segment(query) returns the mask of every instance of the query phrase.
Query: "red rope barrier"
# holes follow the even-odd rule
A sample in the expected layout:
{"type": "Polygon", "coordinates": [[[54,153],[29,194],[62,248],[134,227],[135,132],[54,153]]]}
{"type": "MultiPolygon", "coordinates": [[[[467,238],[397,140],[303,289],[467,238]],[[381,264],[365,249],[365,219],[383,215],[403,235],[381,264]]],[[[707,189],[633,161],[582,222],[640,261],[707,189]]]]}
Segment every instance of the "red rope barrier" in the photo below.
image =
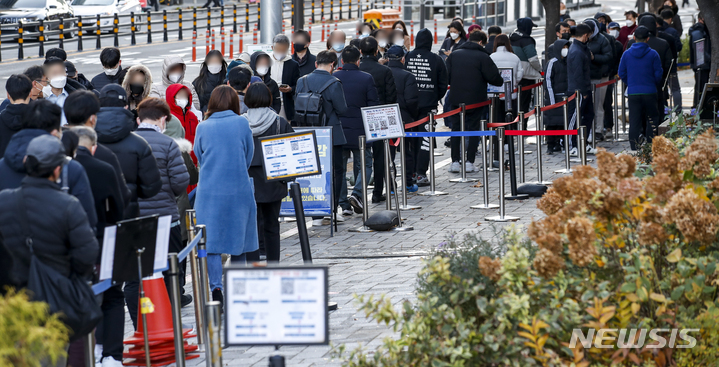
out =
{"type": "Polygon", "coordinates": [[[556,136],[573,135],[577,135],[577,130],[550,130],[534,131],[512,130],[506,130],[505,133],[507,135],[520,136],[518,135],[527,136],[556,136]]]}
{"type": "Polygon", "coordinates": [[[441,119],[447,117],[452,116],[461,112],[461,108],[456,108],[456,109],[445,112],[441,114],[435,116],[435,119],[441,119]]]}
{"type": "MultiPolygon", "coordinates": [[[[536,87],[543,85],[543,82],[540,82],[535,84],[527,86],[521,88],[522,91],[525,91],[530,90],[536,87]]],[[[516,90],[512,92],[516,92],[516,90]]]]}
{"type": "Polygon", "coordinates": [[[563,106],[567,103],[575,99],[576,95],[577,94],[572,94],[570,98],[569,98],[565,101],[558,102],[554,104],[541,108],[541,111],[544,112],[563,106]]]}
{"type": "Polygon", "coordinates": [[[616,81],[618,80],[614,79],[606,82],[602,83],[596,85],[595,88],[600,88],[611,84],[616,83],[616,81]]]}
{"type": "MultiPolygon", "coordinates": [[[[458,108],[435,116],[435,120],[448,117],[457,114],[461,112],[461,108],[458,108]]],[[[419,120],[411,123],[405,124],[404,128],[409,129],[423,124],[429,120],[429,116],[419,120]]],[[[466,106],[464,110],[470,110],[483,107],[491,104],[491,100],[486,101],[466,106]]]]}
{"type": "Polygon", "coordinates": [[[524,118],[527,119],[536,113],[536,110],[531,110],[533,111],[524,114],[524,118]]]}
{"type": "Polygon", "coordinates": [[[488,123],[487,126],[489,128],[497,127],[501,127],[516,123],[519,121],[519,115],[515,120],[511,122],[497,123],[488,123]]]}
{"type": "Polygon", "coordinates": [[[429,121],[429,117],[425,117],[425,118],[419,120],[405,125],[405,129],[409,129],[423,124],[429,121]]]}

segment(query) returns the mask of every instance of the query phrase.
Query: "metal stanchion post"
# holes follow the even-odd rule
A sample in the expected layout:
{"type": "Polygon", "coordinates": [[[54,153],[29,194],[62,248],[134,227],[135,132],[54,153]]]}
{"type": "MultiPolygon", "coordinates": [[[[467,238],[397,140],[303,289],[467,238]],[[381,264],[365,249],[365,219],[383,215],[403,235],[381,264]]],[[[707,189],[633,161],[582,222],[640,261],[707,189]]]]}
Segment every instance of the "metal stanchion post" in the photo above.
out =
{"type": "MultiPolygon", "coordinates": [[[[197,248],[193,248],[190,253],[188,260],[190,264],[194,302],[194,306],[196,325],[196,329],[201,331],[204,330],[204,315],[200,300],[203,295],[203,291],[201,288],[201,282],[199,272],[199,267],[197,261],[197,248]]],[[[186,223],[188,235],[188,243],[193,241],[195,237],[196,214],[194,209],[186,210],[186,223]]],[[[204,344],[205,337],[203,332],[198,332],[198,344],[204,344]]]]}
{"type": "Polygon", "coordinates": [[[202,236],[197,246],[197,253],[199,269],[199,273],[201,284],[202,293],[201,304],[202,306],[206,305],[210,298],[210,294],[207,263],[207,256],[206,245],[207,233],[205,225],[196,225],[196,230],[198,233],[202,230],[202,236]]]}
{"type": "Polygon", "coordinates": [[[359,136],[360,162],[361,166],[360,173],[361,171],[361,180],[363,200],[364,202],[362,214],[363,220],[363,226],[356,228],[350,228],[349,231],[352,232],[359,232],[366,233],[375,231],[365,226],[365,224],[369,217],[369,207],[367,204],[368,193],[367,186],[367,182],[366,161],[365,157],[366,151],[366,138],[365,135],[359,136]]]}
{"type": "MultiPolygon", "coordinates": [[[[620,142],[627,141],[627,139],[621,138],[619,136],[619,122],[620,118],[619,111],[619,104],[620,98],[623,103],[623,94],[620,88],[619,79],[614,85],[614,117],[615,121],[614,128],[614,142],[620,142]]],[[[624,105],[622,102],[622,111],[624,111],[624,105]]],[[[624,124],[624,120],[622,115],[622,124],[624,124]]]]}
{"type": "MultiPolygon", "coordinates": [[[[576,118],[575,122],[578,129],[582,125],[581,106],[581,102],[582,96],[579,90],[575,90],[575,114],[576,118]]],[[[581,161],[579,157],[580,156],[579,151],[581,147],[577,146],[577,158],[572,158],[570,162],[580,163],[581,161]]],[[[579,139],[581,135],[577,134],[577,139],[579,139]]]]}
{"type": "MultiPolygon", "coordinates": [[[[490,138],[487,148],[489,152],[489,156],[487,170],[488,172],[498,171],[498,168],[493,168],[494,156],[494,142],[493,144],[494,139],[490,138]]],[[[495,121],[495,107],[498,102],[496,95],[493,95],[491,98],[489,118],[489,123],[493,123],[497,121],[495,121]]]]}
{"type": "MultiPolygon", "coordinates": [[[[460,183],[475,182],[478,180],[475,178],[467,178],[466,171],[467,158],[466,143],[466,136],[460,136],[460,155],[461,153],[460,161],[461,168],[460,166],[461,177],[459,178],[450,179],[450,182],[458,182],[460,183]]],[[[460,116],[460,128],[461,132],[465,132],[466,111],[465,104],[463,103],[459,105],[461,109],[460,116]]]]}
{"type": "MultiPolygon", "coordinates": [[[[94,332],[90,332],[85,336],[83,337],[84,351],[84,362],[86,366],[95,366],[95,358],[94,353],[95,343],[94,332]]],[[[183,365],[179,367],[184,367],[183,365]]]]}
{"type": "MultiPolygon", "coordinates": [[[[429,153],[430,159],[429,163],[430,175],[430,191],[424,192],[419,195],[432,196],[447,195],[447,193],[445,192],[436,191],[435,173],[434,150],[434,145],[432,141],[432,137],[430,137],[429,153]]],[[[435,121],[434,116],[434,112],[430,112],[429,115],[428,132],[432,133],[434,130],[434,125],[435,121]]]]}
{"type": "MultiPolygon", "coordinates": [[[[596,149],[596,119],[595,117],[592,121],[591,130],[591,137],[592,135],[591,143],[591,147],[595,149],[596,149]]],[[[592,99],[594,100],[596,93],[596,84],[592,84],[591,93],[591,95],[587,97],[592,99]]]]}
{"type": "MultiPolygon", "coordinates": [[[[486,217],[485,220],[490,221],[497,222],[516,221],[520,219],[518,217],[510,216],[505,216],[505,172],[504,165],[505,164],[501,163],[499,170],[499,194],[500,198],[499,211],[499,216],[494,216],[486,217]]],[[[504,144],[505,132],[504,127],[500,127],[496,129],[499,146],[499,153],[500,163],[503,162],[505,153],[504,150],[504,144]]]]}
{"type": "Polygon", "coordinates": [[[406,172],[406,152],[407,148],[406,139],[407,138],[403,137],[399,139],[401,148],[400,155],[402,167],[403,172],[401,173],[402,191],[402,205],[398,207],[402,210],[409,210],[420,209],[422,206],[414,205],[408,205],[407,198],[407,190],[408,184],[406,181],[406,175],[403,173],[406,172]]]}
{"type": "MultiPolygon", "coordinates": [[[[486,136],[481,136],[481,143],[482,147],[481,152],[483,178],[483,188],[484,200],[483,204],[475,205],[469,208],[476,209],[491,209],[498,208],[498,204],[489,204],[489,196],[487,166],[486,141],[486,136]]],[[[487,123],[486,119],[481,121],[482,127],[482,131],[487,131],[487,123]]]]}
{"type": "Polygon", "coordinates": [[[219,301],[211,301],[205,307],[205,317],[207,321],[207,332],[206,336],[208,341],[206,349],[206,365],[209,367],[221,367],[222,363],[221,332],[221,305],[219,301]]]}
{"type": "MultiPolygon", "coordinates": [[[[570,135],[564,135],[564,142],[563,142],[565,154],[565,168],[563,169],[555,170],[554,173],[561,173],[568,174],[572,172],[570,165],[570,148],[569,143],[570,135]]],[[[564,126],[564,130],[569,130],[568,124],[569,126],[568,106],[567,97],[564,97],[565,104],[562,106],[563,110],[564,126]]]]}
{"type": "Polygon", "coordinates": [[[176,366],[179,367],[185,367],[184,341],[183,336],[181,313],[180,283],[179,279],[180,267],[177,253],[168,253],[169,267],[170,293],[171,305],[172,309],[173,329],[176,366]]]}
{"type": "Polygon", "coordinates": [[[580,126],[578,130],[578,140],[579,152],[580,162],[583,166],[587,164],[586,151],[586,126],[580,126]]]}
{"type": "MultiPolygon", "coordinates": [[[[398,226],[392,229],[394,231],[409,231],[413,230],[413,226],[403,226],[402,222],[401,211],[398,195],[398,189],[395,177],[396,175],[396,168],[392,165],[390,165],[390,171],[391,179],[387,181],[389,185],[388,190],[394,191],[394,194],[388,197],[387,196],[387,201],[391,201],[393,197],[395,201],[395,207],[398,220],[398,226]]],[[[391,155],[390,151],[389,138],[384,140],[385,152],[386,159],[391,162],[391,155]]]]}
{"type": "MultiPolygon", "coordinates": [[[[542,154],[541,152],[542,148],[540,143],[537,146],[537,179],[536,183],[542,185],[549,185],[553,182],[545,181],[543,179],[542,154]]],[[[537,124],[537,131],[544,131],[543,120],[543,111],[542,113],[541,108],[538,104],[535,108],[535,112],[537,124]]],[[[541,142],[541,135],[537,135],[537,143],[541,142]]]]}
{"type": "Polygon", "coordinates": [[[386,206],[386,210],[392,210],[391,198],[394,185],[391,184],[391,182],[395,182],[395,178],[391,174],[392,171],[390,167],[392,163],[389,152],[389,145],[387,140],[383,144],[384,155],[383,158],[385,163],[384,167],[385,181],[384,179],[385,184],[386,198],[385,202],[386,206]]]}
{"type": "MultiPolygon", "coordinates": [[[[517,138],[517,152],[519,155],[519,174],[518,183],[525,183],[525,164],[524,153],[525,155],[524,148],[524,136],[520,135],[517,138]]],[[[524,126],[525,118],[524,112],[520,111],[518,115],[519,119],[518,123],[519,127],[518,130],[524,130],[524,126]]]]}
{"type": "Polygon", "coordinates": [[[147,313],[144,306],[141,305],[146,296],[144,289],[144,284],[142,274],[142,269],[141,256],[145,249],[144,247],[141,249],[136,250],[137,256],[138,267],[139,285],[139,298],[141,306],[140,309],[142,325],[142,329],[144,345],[145,361],[146,367],[151,367],[150,354],[150,349],[148,337],[147,313]]]}

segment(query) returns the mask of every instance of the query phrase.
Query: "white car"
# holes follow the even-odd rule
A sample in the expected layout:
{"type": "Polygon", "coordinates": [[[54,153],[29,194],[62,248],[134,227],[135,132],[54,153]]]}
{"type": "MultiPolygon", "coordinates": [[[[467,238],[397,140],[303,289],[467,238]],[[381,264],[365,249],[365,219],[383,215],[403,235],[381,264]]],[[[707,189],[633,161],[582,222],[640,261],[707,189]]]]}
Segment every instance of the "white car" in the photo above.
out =
{"type": "MultiPolygon", "coordinates": [[[[97,14],[104,16],[101,20],[101,25],[104,31],[112,32],[112,29],[104,28],[113,26],[113,19],[109,17],[115,14],[122,15],[133,12],[137,15],[141,13],[142,9],[139,0],[73,0],[71,4],[74,11],[75,16],[82,16],[84,25],[94,25],[97,14]]],[[[123,25],[129,24],[129,18],[120,18],[119,23],[123,25]]]]}

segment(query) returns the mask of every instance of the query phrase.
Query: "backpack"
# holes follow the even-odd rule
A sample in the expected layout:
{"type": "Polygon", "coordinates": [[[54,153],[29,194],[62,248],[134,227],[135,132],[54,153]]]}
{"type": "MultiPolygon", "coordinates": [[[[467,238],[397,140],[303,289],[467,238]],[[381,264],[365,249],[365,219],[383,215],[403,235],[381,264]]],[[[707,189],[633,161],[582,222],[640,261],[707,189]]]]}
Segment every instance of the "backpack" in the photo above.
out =
{"type": "Polygon", "coordinates": [[[328,117],[323,107],[324,105],[324,99],[322,94],[329,86],[338,81],[335,77],[325,83],[319,90],[315,91],[307,87],[307,78],[303,77],[301,80],[305,87],[306,92],[302,92],[298,93],[295,99],[295,114],[294,121],[300,126],[315,126],[322,127],[327,125],[328,117]]]}

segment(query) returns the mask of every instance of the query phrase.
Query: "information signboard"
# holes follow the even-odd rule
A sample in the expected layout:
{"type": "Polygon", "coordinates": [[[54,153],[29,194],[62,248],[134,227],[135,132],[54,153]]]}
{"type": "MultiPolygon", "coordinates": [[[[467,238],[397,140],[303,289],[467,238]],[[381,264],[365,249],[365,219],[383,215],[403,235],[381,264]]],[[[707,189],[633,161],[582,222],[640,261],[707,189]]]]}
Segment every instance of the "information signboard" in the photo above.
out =
{"type": "Polygon", "coordinates": [[[398,104],[383,105],[361,108],[362,117],[365,131],[366,141],[369,142],[380,140],[404,137],[404,127],[400,112],[400,108],[398,104]]]}
{"type": "Polygon", "coordinates": [[[303,267],[246,267],[232,266],[225,269],[225,341],[228,346],[249,345],[325,345],[329,343],[328,302],[328,267],[311,266],[303,267]]]}
{"type": "Polygon", "coordinates": [[[259,139],[263,156],[263,165],[266,178],[267,181],[284,180],[313,175],[321,174],[321,170],[315,135],[314,131],[310,130],[309,131],[297,132],[287,134],[275,135],[259,139]]]}
{"type": "Polygon", "coordinates": [[[497,94],[504,93],[504,84],[509,81],[511,86],[515,85],[514,84],[513,75],[513,68],[499,68],[500,75],[501,75],[504,81],[503,86],[495,86],[488,83],[487,93],[492,93],[497,94]]]}

